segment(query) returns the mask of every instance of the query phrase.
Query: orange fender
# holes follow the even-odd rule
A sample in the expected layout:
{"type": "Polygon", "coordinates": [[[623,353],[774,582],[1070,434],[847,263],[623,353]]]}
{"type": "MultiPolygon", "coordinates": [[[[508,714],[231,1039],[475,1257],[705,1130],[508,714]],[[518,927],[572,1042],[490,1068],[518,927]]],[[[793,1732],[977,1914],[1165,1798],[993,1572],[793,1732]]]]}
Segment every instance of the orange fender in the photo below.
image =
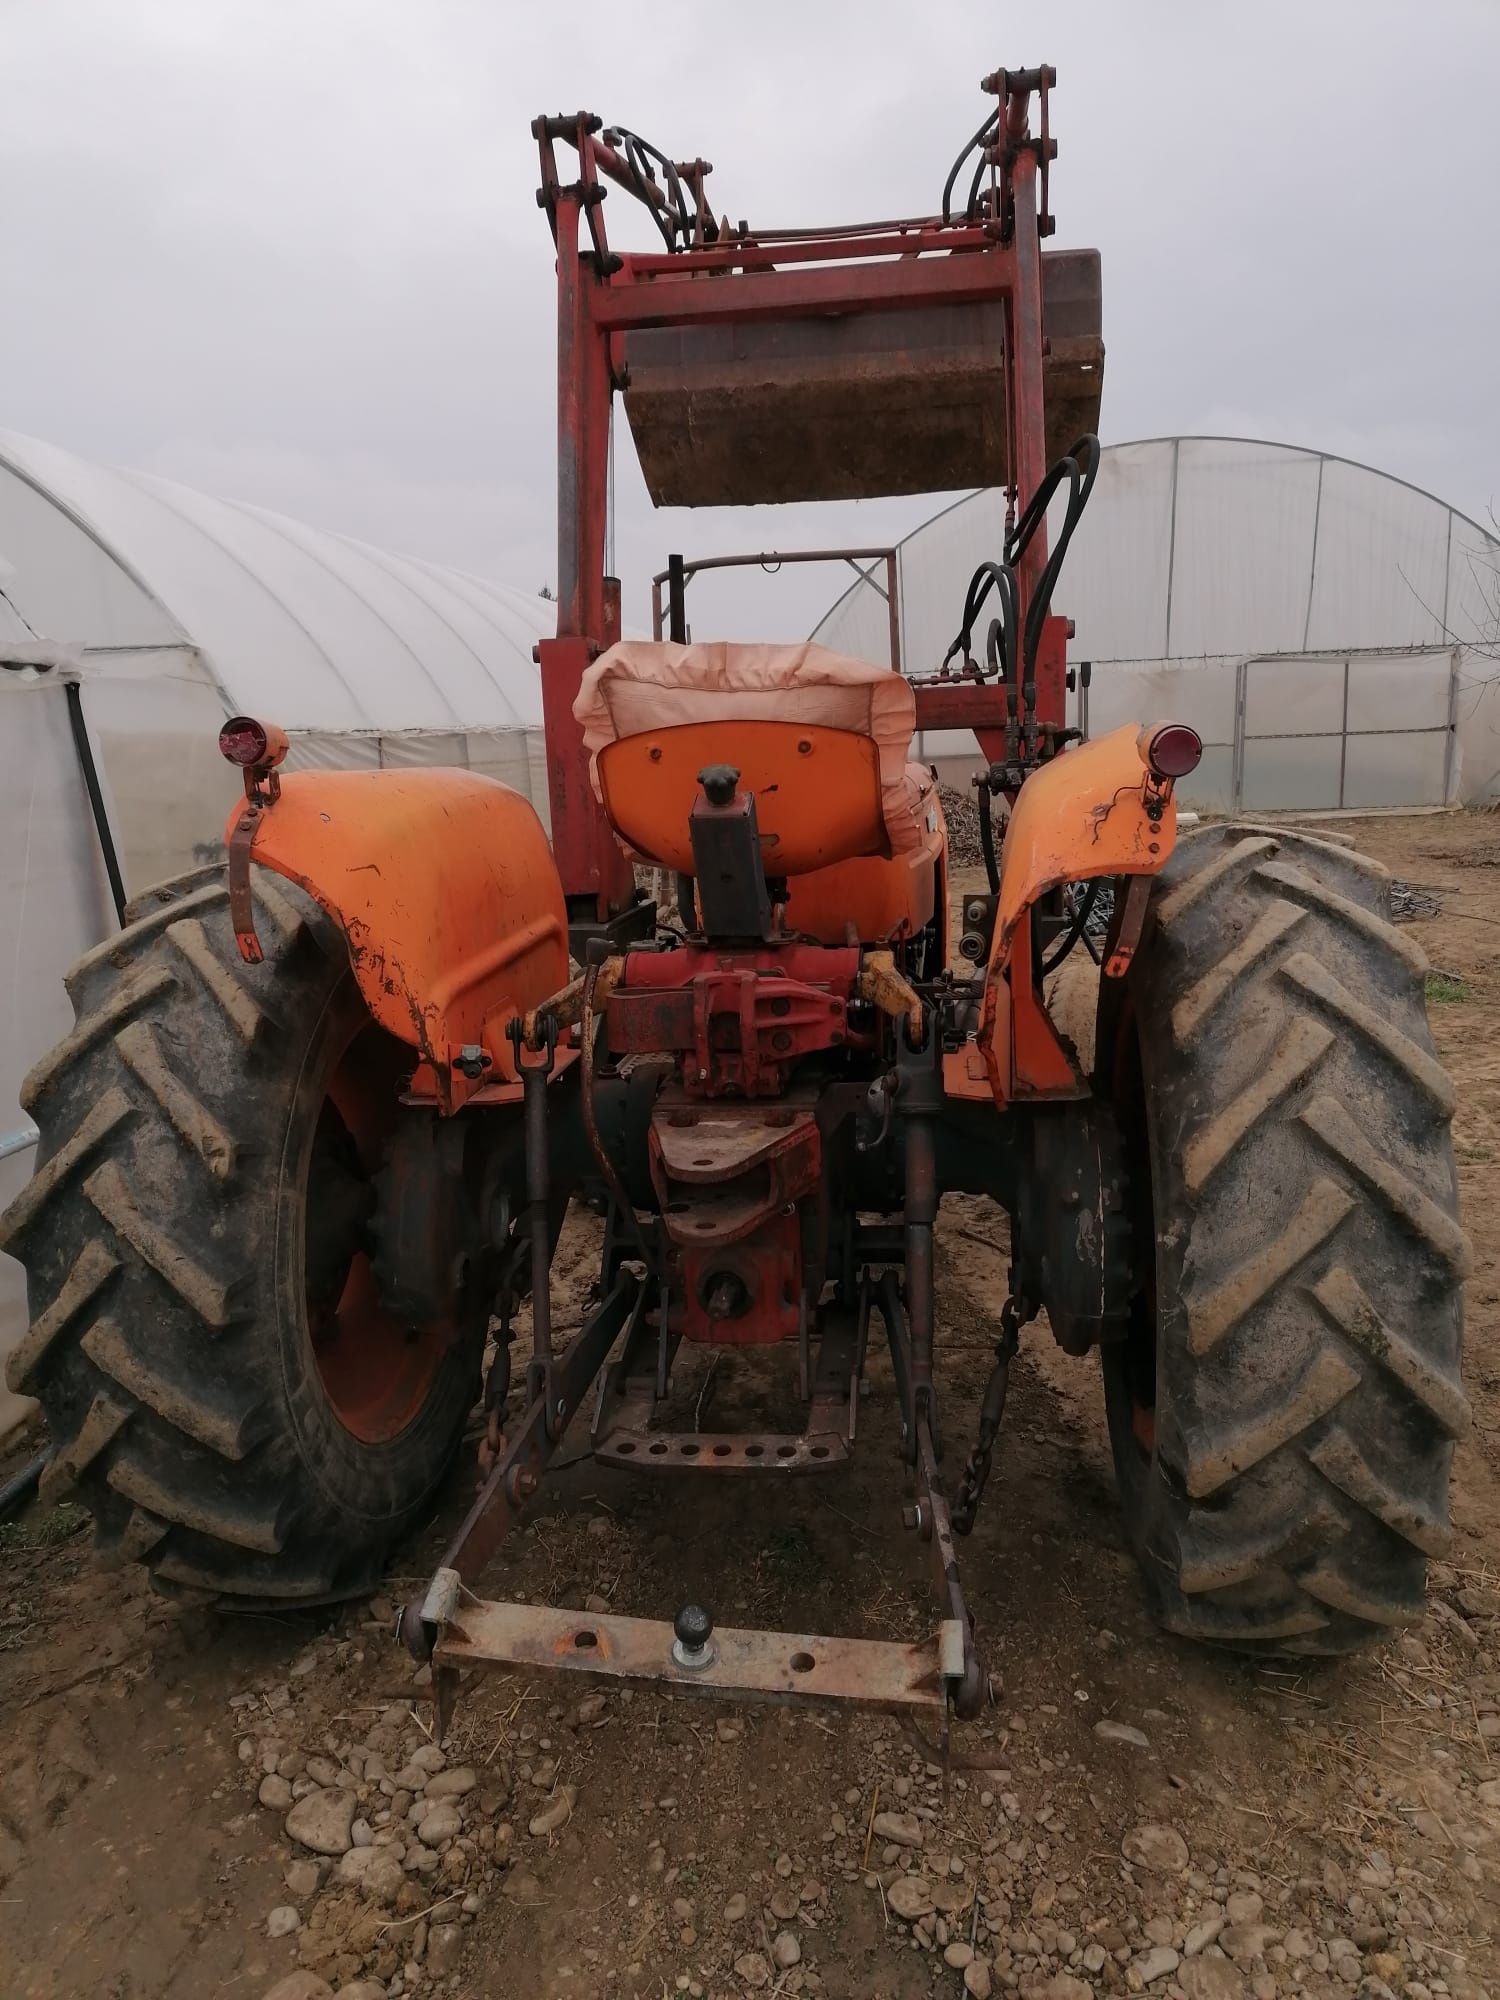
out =
{"type": "MultiPolygon", "coordinates": [[[[355,979],[374,1019],[430,1063],[446,1109],[455,1109],[478,1085],[452,1067],[460,1047],[477,1044],[492,1058],[485,1082],[515,1080],[506,1024],[564,986],[569,972],[564,895],[545,832],[529,800],[492,779],[457,768],[294,773],[282,778],[278,798],[259,816],[250,859],[298,883],[324,907],[345,932],[355,979]]],[[[225,833],[229,839],[243,809],[237,804],[225,833]]]]}
{"type": "Polygon", "coordinates": [[[1095,741],[1069,749],[1031,774],[1019,790],[1004,833],[998,906],[977,1038],[993,1092],[1001,1104],[1020,1098],[1081,1096],[1088,1090],[1044,1007],[1033,965],[1030,910],[1039,897],[1064,883],[1104,876],[1157,874],[1176,846],[1176,810],[1170,783],[1151,779],[1142,747],[1151,732],[1129,724],[1095,741]],[[1155,819],[1147,814],[1148,801],[1161,810],[1155,819]]]}

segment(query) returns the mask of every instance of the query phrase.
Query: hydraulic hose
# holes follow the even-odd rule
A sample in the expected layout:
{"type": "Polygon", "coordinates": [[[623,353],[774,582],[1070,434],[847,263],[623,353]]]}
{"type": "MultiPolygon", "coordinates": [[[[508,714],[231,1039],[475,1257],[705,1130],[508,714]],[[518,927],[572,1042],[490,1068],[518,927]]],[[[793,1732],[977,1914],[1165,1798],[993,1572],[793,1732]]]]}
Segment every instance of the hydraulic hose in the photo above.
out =
{"type": "Polygon", "coordinates": [[[1069,930],[1051,956],[1043,959],[1040,969],[1043,977],[1057,969],[1086,934],[1087,924],[1098,896],[1102,878],[1093,878],[1074,909],[1069,930]]]}
{"type": "Polygon", "coordinates": [[[990,625],[985,654],[990,676],[999,676],[1007,690],[1007,755],[1013,762],[1020,748],[1020,719],[1023,714],[1028,761],[1035,757],[1037,741],[1036,674],[1041,639],[1057,579],[1097,478],[1101,454],[1096,435],[1087,433],[1049,469],[1006,537],[1003,561],[985,560],[974,571],[966,590],[959,630],[942,659],[943,670],[956,656],[971,667],[974,626],[992,592],[998,598],[998,613],[990,625]],[[1044,520],[1052,498],[1066,481],[1068,494],[1062,525],[1029,599],[1023,630],[1019,631],[1020,592],[1016,571],[1044,520]]]}
{"type": "Polygon", "coordinates": [[[991,894],[998,894],[1000,881],[997,852],[995,847],[992,813],[992,796],[987,775],[977,787],[978,828],[982,857],[991,894]]]}
{"type": "Polygon", "coordinates": [[[976,205],[979,187],[985,165],[984,148],[999,135],[1000,113],[998,109],[987,117],[965,145],[951,167],[944,186],[942,198],[942,215],[945,222],[951,221],[951,205],[954,188],[967,160],[979,148],[980,154],[971,186],[966,213],[972,218],[976,205]]]}
{"type": "Polygon", "coordinates": [[[1101,452],[1097,435],[1085,434],[1050,468],[1020,516],[1005,548],[1006,562],[1013,567],[1019,563],[1044,519],[1053,495],[1066,478],[1070,489],[1063,524],[1033,593],[1028,609],[1021,653],[1028,682],[1033,682],[1042,629],[1050,610],[1053,591],[1073,535],[1087,505],[1098,472],[1101,452]]]}

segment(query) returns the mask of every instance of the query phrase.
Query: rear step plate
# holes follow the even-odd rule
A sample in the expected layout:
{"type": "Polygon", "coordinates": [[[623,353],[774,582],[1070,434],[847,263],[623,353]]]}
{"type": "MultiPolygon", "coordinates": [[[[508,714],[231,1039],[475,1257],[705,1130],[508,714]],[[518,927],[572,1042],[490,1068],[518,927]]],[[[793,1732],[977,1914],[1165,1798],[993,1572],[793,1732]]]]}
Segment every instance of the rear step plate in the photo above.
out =
{"type": "Polygon", "coordinates": [[[849,1461],[850,1451],[844,1435],[832,1431],[801,1434],[747,1433],[671,1433],[617,1426],[598,1439],[592,1452],[596,1463],[623,1469],[731,1473],[814,1473],[833,1469],[849,1461]]]}
{"type": "Polygon", "coordinates": [[[443,1628],[432,1660],[435,1668],[460,1669],[484,1666],[573,1674],[592,1682],[648,1683],[660,1689],[754,1701],[858,1707],[889,1712],[927,1712],[941,1721],[945,1712],[944,1668],[962,1670],[963,1634],[951,1620],[920,1644],[714,1627],[707,1665],[684,1668],[673,1655],[674,1627],[669,1622],[470,1599],[459,1604],[443,1628]]]}

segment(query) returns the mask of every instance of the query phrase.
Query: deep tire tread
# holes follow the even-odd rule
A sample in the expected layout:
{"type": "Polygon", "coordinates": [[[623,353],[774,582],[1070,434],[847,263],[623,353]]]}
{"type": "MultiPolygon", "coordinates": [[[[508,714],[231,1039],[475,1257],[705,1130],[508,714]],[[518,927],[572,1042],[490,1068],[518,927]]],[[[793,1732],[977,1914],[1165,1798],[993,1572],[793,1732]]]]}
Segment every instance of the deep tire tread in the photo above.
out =
{"type": "Polygon", "coordinates": [[[1461,1283],[1473,1260],[1457,1217],[1456,1177],[1448,1128],[1454,1092],[1433,1052],[1420,985],[1426,954],[1389,921],[1387,872],[1337,843],[1266,826],[1227,824],[1184,837],[1161,879],[1129,984],[1153,1142],[1158,1318],[1155,1448],[1148,1460],[1135,1443],[1125,1369],[1107,1359],[1111,1428],[1132,1537],[1160,1617],[1171,1631],[1246,1651],[1341,1653],[1420,1618],[1425,1560],[1448,1547],[1451,1447],[1471,1421],[1460,1377],[1461,1283]]]}
{"type": "Polygon", "coordinates": [[[424,1514],[449,1465],[474,1391],[456,1354],[447,1366],[443,1393],[400,1438],[367,1454],[339,1430],[332,1446],[340,1465],[309,1443],[307,1389],[288,1386],[277,1343],[283,1319],[274,1260],[284,1158],[313,1029],[352,992],[343,937],[302,890],[256,871],[253,895],[265,962],[247,967],[235,947],[223,869],[197,870],[135,899],[127,928],[83,957],[67,977],[78,1025],[27,1079],[28,1101],[43,1131],[35,1174],[0,1223],[0,1236],[27,1263],[32,1324],[6,1364],[11,1388],[41,1398],[56,1445],[47,1490],[74,1493],[94,1512],[97,1554],[108,1563],[142,1562],[176,1595],[232,1595],[302,1604],[335,1601],[374,1587],[390,1546],[424,1514]]]}
{"type": "Polygon", "coordinates": [[[131,1112],[131,1104],[122,1091],[113,1087],[92,1105],[75,1128],[38,1165],[31,1178],[0,1219],[0,1250],[13,1252],[48,1203],[56,1197],[65,1182],[82,1168],[131,1112]]]}
{"type": "Polygon", "coordinates": [[[145,1022],[131,1022],[115,1036],[115,1049],[137,1078],[150,1092],[184,1143],[197,1153],[212,1174],[227,1182],[233,1170],[236,1152],[230,1135],[193,1091],[176,1076],[166,1060],[154,1030],[145,1022]]]}
{"type": "Polygon", "coordinates": [[[178,1245],[168,1230],[149,1218],[117,1161],[109,1159],[84,1182],[85,1193],[105,1223],[144,1263],[149,1264],[186,1305],[211,1328],[224,1327],[230,1319],[230,1290],[188,1252],[178,1245]]]}

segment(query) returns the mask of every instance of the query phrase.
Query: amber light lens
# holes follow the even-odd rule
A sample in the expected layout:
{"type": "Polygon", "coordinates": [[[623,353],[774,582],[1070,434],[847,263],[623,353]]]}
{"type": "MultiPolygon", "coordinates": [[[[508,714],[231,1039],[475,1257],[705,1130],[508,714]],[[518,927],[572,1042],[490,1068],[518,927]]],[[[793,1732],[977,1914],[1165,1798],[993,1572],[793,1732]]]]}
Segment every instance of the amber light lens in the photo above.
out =
{"type": "Polygon", "coordinates": [[[230,762],[243,767],[250,767],[265,760],[268,748],[268,735],[264,726],[250,717],[236,716],[231,718],[221,727],[218,740],[220,752],[230,762]]]}
{"type": "Polygon", "coordinates": [[[1196,731],[1187,725],[1174,723],[1163,726],[1154,732],[1147,747],[1147,761],[1152,774],[1159,779],[1180,779],[1190,774],[1199,764],[1202,752],[1202,741],[1196,731]]]}

